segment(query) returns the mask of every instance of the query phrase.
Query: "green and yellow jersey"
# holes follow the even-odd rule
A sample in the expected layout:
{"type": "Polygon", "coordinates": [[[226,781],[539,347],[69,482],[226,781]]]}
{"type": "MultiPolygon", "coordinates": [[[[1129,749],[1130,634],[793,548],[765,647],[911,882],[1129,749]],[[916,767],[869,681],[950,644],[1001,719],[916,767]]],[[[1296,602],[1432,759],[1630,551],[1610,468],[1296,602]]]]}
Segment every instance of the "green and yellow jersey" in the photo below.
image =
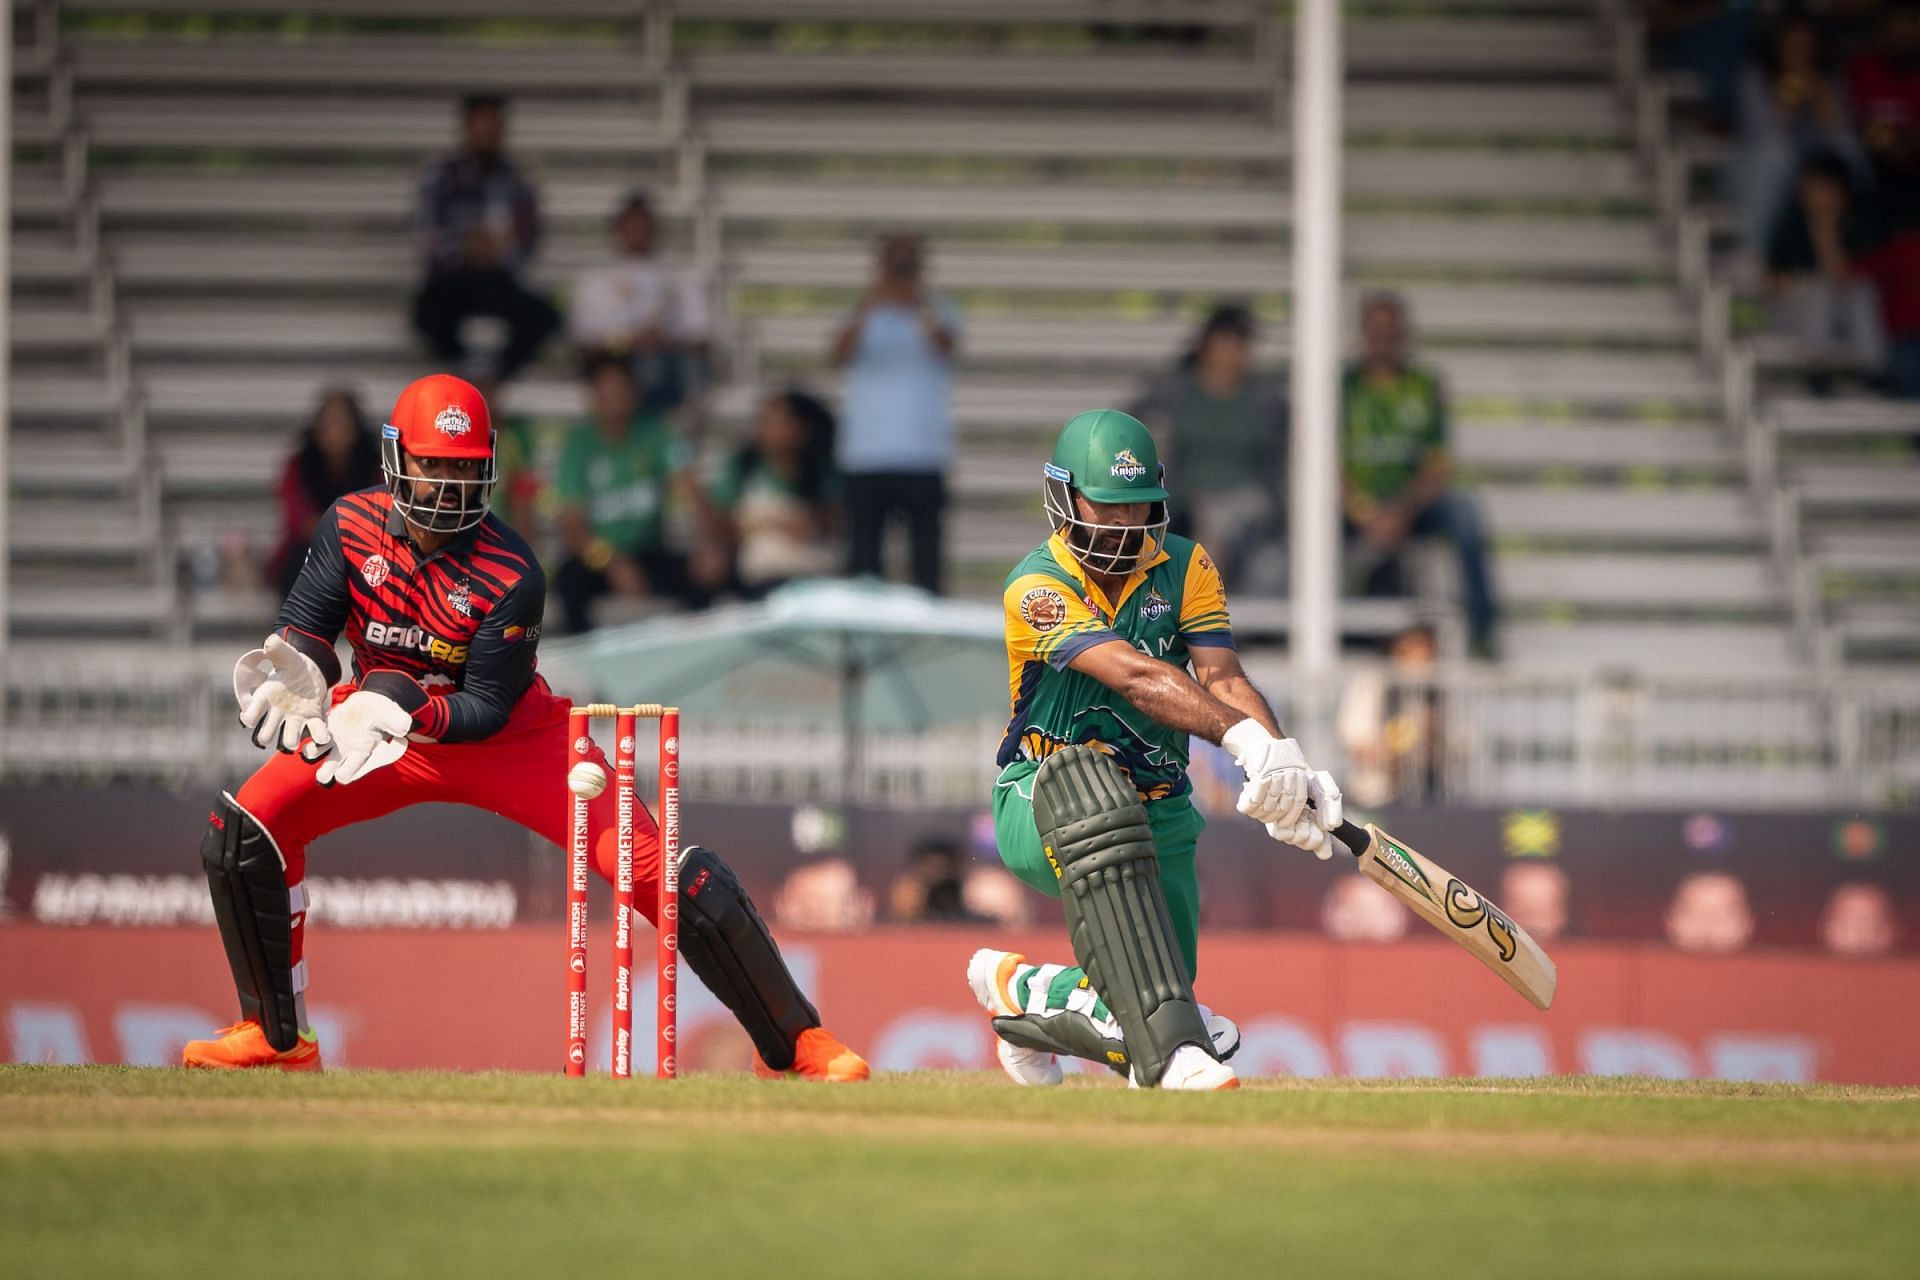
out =
{"type": "Polygon", "coordinates": [[[1214,563],[1196,542],[1168,535],[1156,557],[1128,577],[1117,599],[1109,601],[1057,534],[1022,560],[1007,578],[1003,594],[1012,715],[996,761],[1003,768],[1021,760],[1038,761],[1068,745],[1086,743],[1114,757],[1144,799],[1162,799],[1187,793],[1188,735],[1157,722],[1102,683],[1067,665],[1088,648],[1117,639],[1185,670],[1192,647],[1233,646],[1223,584],[1214,563]]]}

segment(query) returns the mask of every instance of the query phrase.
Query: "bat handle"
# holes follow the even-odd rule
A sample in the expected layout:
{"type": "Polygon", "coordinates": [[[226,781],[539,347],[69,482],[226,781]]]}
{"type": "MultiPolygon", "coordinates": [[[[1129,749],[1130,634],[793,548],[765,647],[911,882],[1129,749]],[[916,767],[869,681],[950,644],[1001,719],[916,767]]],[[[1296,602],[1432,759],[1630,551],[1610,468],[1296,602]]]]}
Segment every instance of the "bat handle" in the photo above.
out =
{"type": "Polygon", "coordinates": [[[1367,829],[1352,822],[1344,820],[1334,833],[1352,855],[1358,858],[1363,856],[1370,842],[1371,838],[1367,829]]]}

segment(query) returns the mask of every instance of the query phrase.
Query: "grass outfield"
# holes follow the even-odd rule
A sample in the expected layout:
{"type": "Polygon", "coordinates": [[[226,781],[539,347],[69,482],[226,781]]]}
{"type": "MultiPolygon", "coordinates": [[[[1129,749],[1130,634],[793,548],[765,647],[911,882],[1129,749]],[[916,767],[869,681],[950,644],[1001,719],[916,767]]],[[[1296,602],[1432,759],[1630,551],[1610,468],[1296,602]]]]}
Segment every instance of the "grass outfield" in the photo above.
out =
{"type": "Polygon", "coordinates": [[[1219,1275],[1910,1276],[1920,1242],[1920,1092],[1568,1079],[1518,1082],[1264,1082],[1221,1096],[1143,1094],[1093,1082],[1022,1092],[989,1075],[918,1073],[842,1088],[709,1075],[670,1084],[502,1075],[336,1073],[315,1077],[0,1066],[0,1270],[15,1276],[391,1276],[603,1274],[670,1277],[1219,1275]]]}

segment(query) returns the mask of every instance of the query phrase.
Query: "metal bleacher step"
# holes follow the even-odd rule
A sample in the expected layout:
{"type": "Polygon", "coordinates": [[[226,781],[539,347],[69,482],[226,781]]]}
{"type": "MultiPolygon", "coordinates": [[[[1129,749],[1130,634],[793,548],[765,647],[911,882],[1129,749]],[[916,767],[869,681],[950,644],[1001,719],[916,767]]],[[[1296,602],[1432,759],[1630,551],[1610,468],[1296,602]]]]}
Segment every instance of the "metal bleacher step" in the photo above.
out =
{"type": "Polygon", "coordinates": [[[1494,485],[1481,488],[1476,495],[1495,537],[1570,538],[1612,545],[1653,544],[1757,545],[1762,539],[1762,526],[1749,495],[1739,488],[1638,491],[1609,486],[1522,486],[1494,485]]]}
{"type": "MultiPolygon", "coordinates": [[[[454,126],[444,96],[295,97],[227,96],[203,93],[179,102],[147,96],[91,96],[80,114],[94,148],[137,148],[148,154],[195,149],[287,154],[396,151],[417,160],[446,150],[454,126]]],[[[581,155],[624,158],[636,152],[664,150],[672,143],[660,121],[658,98],[636,95],[625,100],[597,97],[584,102],[538,97],[517,98],[512,111],[514,152],[528,158],[581,155]]]]}
{"type": "MultiPolygon", "coordinates": [[[[297,229],[331,226],[405,237],[413,215],[415,174],[410,171],[307,165],[263,165],[247,171],[205,173],[189,167],[107,170],[98,176],[102,216],[111,227],[130,225],[268,225],[297,229]]],[[[618,198],[646,176],[636,166],[628,165],[583,172],[571,169],[542,183],[542,217],[578,230],[602,230],[618,198]]],[[[657,191],[663,206],[677,209],[680,199],[669,185],[657,191]]]]}
{"type": "Polygon", "coordinates": [[[1786,596],[1765,557],[1759,554],[1695,555],[1596,553],[1551,554],[1535,553],[1501,555],[1495,570],[1503,602],[1516,606],[1558,605],[1622,609],[1778,612],[1786,607],[1786,596]]]}
{"type": "Polygon", "coordinates": [[[322,92],[356,89],[390,93],[401,87],[446,106],[453,96],[482,84],[502,93],[569,94],[631,93],[657,79],[633,46],[617,41],[547,39],[515,43],[446,42],[430,36],[411,37],[388,35],[285,42],[268,37],[154,42],[75,37],[69,41],[74,75],[82,92],[138,86],[197,91],[251,89],[265,93],[322,92]]]}
{"type": "Polygon", "coordinates": [[[1644,623],[1583,620],[1577,623],[1519,621],[1506,624],[1501,631],[1502,660],[1514,669],[1583,671],[1652,666],[1664,672],[1720,675],[1790,671],[1801,667],[1787,626],[1752,623],[1644,623]]]}
{"type": "Polygon", "coordinates": [[[1739,476],[1744,461],[1717,426],[1651,426],[1615,421],[1497,421],[1462,419],[1453,426],[1452,451],[1458,461],[1480,472],[1509,472],[1550,468],[1613,470],[1644,468],[1679,470],[1722,477],[1739,476]]]}
{"type": "Polygon", "coordinates": [[[82,498],[19,498],[8,504],[9,539],[12,555],[19,560],[81,563],[103,561],[144,564],[155,550],[154,530],[144,527],[131,511],[82,498]]]}

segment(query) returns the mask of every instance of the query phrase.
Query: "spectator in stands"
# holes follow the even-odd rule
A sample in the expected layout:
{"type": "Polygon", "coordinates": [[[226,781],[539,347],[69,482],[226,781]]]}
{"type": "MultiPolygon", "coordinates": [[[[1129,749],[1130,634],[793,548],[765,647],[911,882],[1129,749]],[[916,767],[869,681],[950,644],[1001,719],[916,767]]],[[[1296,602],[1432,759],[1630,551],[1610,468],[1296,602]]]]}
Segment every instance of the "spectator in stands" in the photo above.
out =
{"type": "Polygon", "coordinates": [[[920,839],[909,853],[905,872],[895,880],[890,893],[891,917],[897,921],[907,923],[988,923],[990,918],[975,913],[965,904],[964,893],[967,860],[957,843],[943,837],[931,836],[920,839]]]}
{"type": "Polygon", "coordinates": [[[436,359],[484,381],[508,380],[533,359],[560,324],[559,312],[524,283],[523,275],[540,242],[540,220],[536,193],[505,155],[506,100],[496,94],[469,95],[462,103],[462,148],[430,167],[421,185],[417,218],[427,270],[415,302],[414,321],[436,359]],[[462,333],[467,322],[478,315],[504,321],[508,336],[502,348],[488,360],[475,360],[462,333]]]}
{"type": "Polygon", "coordinates": [[[773,900],[774,921],[784,929],[814,932],[843,932],[860,930],[871,924],[874,917],[873,893],[861,886],[853,865],[841,857],[827,857],[804,863],[790,874],[773,900]]]}
{"type": "Polygon", "coordinates": [[[1892,901],[1884,888],[1867,882],[1854,881],[1841,883],[1833,890],[1824,907],[1820,922],[1821,946],[1831,953],[1848,956],[1872,956],[1884,954],[1895,946],[1897,931],[1892,901]]]}
{"type": "Polygon", "coordinates": [[[1865,258],[1864,265],[1878,295],[1882,325],[1887,342],[1886,389],[1899,398],[1920,400],[1920,225],[1898,229],[1889,239],[1865,258]]]}
{"type": "Polygon", "coordinates": [[[967,872],[962,889],[962,901],[967,911],[985,920],[1012,927],[1025,927],[1033,922],[1036,896],[1021,881],[1002,866],[976,864],[967,872]]]}
{"type": "Polygon", "coordinates": [[[1510,863],[1503,872],[1496,900],[1512,919],[1541,944],[1549,944],[1565,936],[1569,921],[1570,884],[1565,870],[1554,863],[1535,859],[1522,859],[1510,863]]]}
{"type": "Polygon", "coordinates": [[[1746,69],[1741,84],[1738,146],[1730,167],[1743,245],[1756,256],[1764,252],[1774,218],[1792,188],[1802,161],[1811,151],[1825,150],[1841,157],[1865,173],[1865,161],[1851,132],[1843,88],[1831,68],[1831,60],[1820,28],[1809,13],[1795,9],[1779,17],[1769,31],[1755,63],[1746,69]]]}
{"type": "Polygon", "coordinates": [[[1665,916],[1667,941],[1678,950],[1705,953],[1730,953],[1743,949],[1751,938],[1754,923],[1745,888],[1737,877],[1723,871],[1693,873],[1684,878],[1676,889],[1665,916]]]}
{"type": "Polygon", "coordinates": [[[952,303],[928,290],[924,278],[924,248],[918,236],[896,233],[884,236],[878,247],[876,276],[859,305],[838,327],[828,352],[831,363],[845,370],[844,408],[837,448],[849,525],[849,571],[857,576],[882,574],[884,537],[891,516],[902,515],[908,524],[912,581],[931,592],[942,590],[942,523],[946,498],[945,473],[953,460],[952,370],[962,333],[961,315],[952,303]]]}
{"type": "Polygon", "coordinates": [[[755,600],[781,584],[798,579],[834,574],[844,560],[837,545],[839,483],[833,460],[836,425],[830,410],[818,398],[802,390],[789,389],[766,398],[759,410],[751,439],[730,459],[715,489],[714,502],[724,543],[732,551],[731,578],[738,593],[755,600]]]}
{"type": "Polygon", "coordinates": [[[1920,222],[1920,0],[1889,0],[1882,12],[1873,45],[1855,56],[1847,70],[1848,93],[1872,164],[1881,208],[1893,226],[1908,230],[1920,222]]]}
{"type": "Polygon", "coordinates": [[[1486,544],[1478,509],[1471,499],[1451,487],[1451,466],[1447,450],[1448,409],[1439,375],[1408,360],[1409,324],[1404,300],[1393,293],[1372,293],[1361,301],[1362,358],[1346,370],[1342,386],[1343,503],[1349,532],[1363,552],[1362,584],[1366,590],[1378,590],[1398,575],[1398,557],[1410,538],[1439,535],[1454,542],[1465,594],[1470,644],[1475,657],[1494,658],[1497,609],[1488,572],[1486,544]]]}
{"type": "Polygon", "coordinates": [[[1803,162],[1793,198],[1782,210],[1769,239],[1767,261],[1774,322],[1779,331],[1796,342],[1799,358],[1809,367],[1812,389],[1824,393],[1836,374],[1878,375],[1885,363],[1886,348],[1877,295],[1862,258],[1872,249],[1875,237],[1871,217],[1853,191],[1852,176],[1845,162],[1831,153],[1813,153],[1803,162]]]}
{"type": "Polygon", "coordinates": [[[282,473],[277,490],[281,514],[282,538],[267,567],[268,578],[283,599],[304,563],[312,533],[321,516],[340,497],[382,483],[379,445],[355,393],[342,387],[324,390],[282,473]]]}
{"type": "Polygon", "coordinates": [[[709,584],[695,582],[686,555],[670,546],[668,512],[676,499],[704,511],[704,500],[691,467],[691,457],[662,414],[641,411],[631,363],[620,357],[603,355],[590,364],[586,376],[591,398],[591,417],[574,428],[563,447],[555,478],[559,535],[567,556],[554,578],[568,629],[576,634],[591,629],[590,606],[602,596],[663,600],[699,608],[710,600],[709,584]]]}
{"type": "Polygon", "coordinates": [[[567,325],[569,339],[582,361],[602,351],[628,355],[637,362],[639,384],[647,388],[643,408],[671,410],[698,393],[705,380],[710,338],[710,322],[706,296],[698,280],[671,267],[656,256],[659,235],[655,213],[647,192],[638,189],[625,196],[611,219],[617,259],[584,272],[575,280],[567,325]]]}
{"type": "Polygon", "coordinates": [[[1393,942],[1405,935],[1409,920],[1407,909],[1386,889],[1359,875],[1344,875],[1336,878],[1323,900],[1321,916],[1322,927],[1327,936],[1338,941],[1393,942]]]}
{"type": "Polygon", "coordinates": [[[1253,314],[1243,305],[1231,303],[1215,307],[1201,326],[1191,347],[1171,373],[1154,381],[1130,410],[1165,440],[1169,487],[1174,497],[1173,509],[1191,518],[1190,532],[1220,564],[1223,578],[1248,590],[1277,594],[1284,589],[1287,400],[1282,382],[1255,372],[1253,350],[1257,332],[1253,314]],[[1263,549],[1275,552],[1272,562],[1255,567],[1255,558],[1263,549]]]}
{"type": "Polygon", "coordinates": [[[1389,644],[1387,670],[1365,669],[1356,673],[1342,693],[1335,728],[1350,761],[1343,785],[1356,804],[1366,806],[1384,805],[1398,799],[1423,802],[1438,799],[1441,780],[1441,699],[1432,685],[1438,647],[1432,625],[1417,623],[1396,635],[1389,644]]]}
{"type": "Polygon", "coordinates": [[[1648,0],[1646,7],[1651,61],[1658,69],[1687,72],[1697,77],[1703,90],[1709,125],[1724,129],[1735,117],[1741,68],[1750,44],[1756,8],[1749,0],[1648,0]]]}

